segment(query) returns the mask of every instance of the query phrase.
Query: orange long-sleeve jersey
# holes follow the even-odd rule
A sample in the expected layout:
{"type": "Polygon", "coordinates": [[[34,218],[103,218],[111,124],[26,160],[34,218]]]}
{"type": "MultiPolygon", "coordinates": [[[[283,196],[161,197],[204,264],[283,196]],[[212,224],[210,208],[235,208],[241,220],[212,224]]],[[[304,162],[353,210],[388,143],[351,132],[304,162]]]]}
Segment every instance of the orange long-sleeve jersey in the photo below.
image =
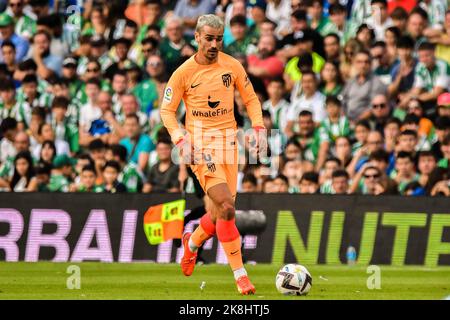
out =
{"type": "Polygon", "coordinates": [[[253,127],[264,127],[262,116],[261,105],[248,78],[244,69],[240,62],[225,53],[219,52],[218,61],[210,65],[201,65],[196,62],[193,56],[180,66],[172,75],[166,87],[160,112],[161,118],[171,137],[172,141],[176,143],[184,136],[184,132],[180,127],[176,118],[176,112],[182,98],[186,108],[186,129],[190,136],[197,140],[198,133],[217,135],[213,132],[220,132],[224,138],[229,136],[229,132],[236,131],[236,122],[234,116],[234,91],[237,87],[244,102],[253,127]]]}

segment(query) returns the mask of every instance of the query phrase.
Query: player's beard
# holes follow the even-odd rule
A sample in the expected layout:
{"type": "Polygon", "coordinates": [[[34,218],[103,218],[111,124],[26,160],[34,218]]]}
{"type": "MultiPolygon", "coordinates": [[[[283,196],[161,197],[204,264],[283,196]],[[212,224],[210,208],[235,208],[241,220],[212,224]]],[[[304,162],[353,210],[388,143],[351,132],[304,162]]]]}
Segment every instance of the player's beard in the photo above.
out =
{"type": "Polygon", "coordinates": [[[209,49],[207,52],[208,61],[209,60],[213,60],[217,58],[219,50],[217,49],[209,49]]]}

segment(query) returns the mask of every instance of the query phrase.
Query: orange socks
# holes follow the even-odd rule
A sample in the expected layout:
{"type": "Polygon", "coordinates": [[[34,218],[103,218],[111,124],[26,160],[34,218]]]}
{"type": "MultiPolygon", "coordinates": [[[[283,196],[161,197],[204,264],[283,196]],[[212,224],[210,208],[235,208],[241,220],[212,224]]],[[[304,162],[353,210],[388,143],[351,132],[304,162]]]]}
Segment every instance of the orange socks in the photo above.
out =
{"type": "Polygon", "coordinates": [[[242,259],[240,235],[235,224],[235,219],[230,220],[226,220],[218,219],[216,223],[216,230],[218,239],[221,243],[224,250],[227,256],[228,261],[232,270],[234,271],[243,268],[243,263],[242,259]]]}
{"type": "MultiPolygon", "coordinates": [[[[215,235],[216,229],[215,231],[216,228],[212,221],[210,212],[208,212],[200,219],[200,224],[195,230],[192,234],[190,240],[194,246],[198,248],[199,247],[207,240],[215,235]]],[[[193,253],[196,248],[190,248],[193,249],[193,253]]]]}

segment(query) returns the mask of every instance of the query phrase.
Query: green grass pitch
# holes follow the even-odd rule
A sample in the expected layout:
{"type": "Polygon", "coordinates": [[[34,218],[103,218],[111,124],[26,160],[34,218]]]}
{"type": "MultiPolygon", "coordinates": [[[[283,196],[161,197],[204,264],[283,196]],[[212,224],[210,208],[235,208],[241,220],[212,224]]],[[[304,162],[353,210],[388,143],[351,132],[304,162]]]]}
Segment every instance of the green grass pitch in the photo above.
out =
{"type": "Polygon", "coordinates": [[[79,263],[81,274],[81,289],[67,290],[67,279],[72,275],[67,273],[69,264],[44,262],[34,263],[10,263],[0,262],[0,299],[176,299],[285,299],[289,300],[296,299],[442,299],[450,294],[450,267],[425,268],[421,267],[395,267],[381,266],[381,289],[368,290],[366,283],[369,275],[365,267],[357,266],[307,266],[313,278],[313,285],[309,295],[305,297],[283,296],[277,292],[274,283],[276,274],[280,266],[266,265],[250,265],[246,267],[257,290],[256,295],[244,298],[238,294],[229,267],[225,265],[198,265],[192,277],[184,277],[178,265],[172,264],[137,263],[131,264],[79,263]],[[199,287],[204,280],[205,284],[203,291],[199,287]]]}

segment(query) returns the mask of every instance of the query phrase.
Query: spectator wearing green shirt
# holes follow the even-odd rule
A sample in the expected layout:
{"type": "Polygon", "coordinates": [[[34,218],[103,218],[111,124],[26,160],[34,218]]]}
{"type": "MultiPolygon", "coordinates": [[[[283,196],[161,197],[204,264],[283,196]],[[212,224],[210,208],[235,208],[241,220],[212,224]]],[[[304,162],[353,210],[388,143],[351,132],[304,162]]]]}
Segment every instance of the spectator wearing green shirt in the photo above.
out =
{"type": "Polygon", "coordinates": [[[0,168],[0,188],[7,187],[13,176],[14,172],[14,163],[16,154],[22,152],[28,152],[30,148],[30,139],[26,132],[21,131],[14,135],[13,142],[13,148],[11,154],[7,155],[5,161],[1,163],[0,168]]]}
{"type": "Polygon", "coordinates": [[[438,163],[438,167],[445,168],[443,169],[447,169],[449,168],[450,154],[450,134],[447,134],[443,140],[441,144],[441,149],[443,156],[443,157],[438,163]]]}
{"type": "Polygon", "coordinates": [[[341,75],[339,68],[339,64],[329,59],[324,65],[320,73],[321,77],[321,81],[319,85],[319,89],[322,94],[326,96],[334,96],[338,97],[342,91],[344,82],[341,75]]]}
{"type": "Polygon", "coordinates": [[[121,169],[118,177],[118,181],[125,185],[129,193],[141,192],[144,182],[144,177],[141,171],[135,163],[131,162],[127,162],[127,149],[123,146],[119,144],[109,146],[112,154],[112,160],[116,161],[120,165],[121,169]]]}
{"type": "Polygon", "coordinates": [[[248,53],[247,49],[250,44],[256,45],[258,41],[256,36],[251,31],[247,26],[246,17],[242,15],[237,15],[230,19],[230,29],[232,34],[235,40],[224,48],[224,52],[230,55],[234,56],[239,53],[244,54],[248,53]]]}
{"type": "Polygon", "coordinates": [[[132,91],[133,95],[138,99],[140,107],[140,111],[148,115],[155,109],[159,107],[159,92],[158,86],[159,80],[163,80],[162,77],[164,77],[164,66],[163,61],[159,55],[153,54],[148,57],[146,64],[146,70],[150,77],[141,81],[132,91]]]}
{"type": "Polygon", "coordinates": [[[48,192],[50,191],[48,187],[48,185],[50,181],[51,172],[52,168],[50,165],[44,163],[40,163],[36,165],[35,170],[35,175],[37,182],[37,191],[40,192],[48,192]]]}
{"type": "Polygon", "coordinates": [[[307,3],[307,11],[310,19],[309,22],[309,26],[321,34],[323,29],[329,22],[329,18],[324,15],[323,8],[323,0],[312,0],[308,2],[307,3]]]}
{"type": "Polygon", "coordinates": [[[419,180],[419,176],[415,169],[414,159],[412,154],[404,151],[399,151],[396,157],[395,164],[395,171],[392,172],[390,176],[396,182],[398,186],[398,190],[400,194],[404,194],[406,186],[410,183],[419,180]]]}
{"type": "Polygon", "coordinates": [[[341,101],[337,98],[333,96],[326,97],[325,105],[327,116],[321,123],[320,126],[327,132],[330,142],[334,143],[337,137],[344,136],[346,137],[350,135],[351,131],[350,127],[350,123],[346,116],[342,113],[342,105],[341,101]]]}
{"type": "Polygon", "coordinates": [[[55,157],[53,161],[53,168],[51,172],[50,180],[48,186],[48,190],[51,192],[68,192],[73,172],[72,166],[75,165],[75,160],[66,155],[61,155],[55,157]]]}
{"type": "Polygon", "coordinates": [[[79,143],[79,136],[78,127],[69,120],[66,116],[68,108],[70,102],[67,98],[60,96],[56,96],[52,103],[51,110],[51,121],[52,127],[55,133],[56,139],[65,140],[69,145],[71,153],[74,154],[78,152],[80,148],[79,143]]]}
{"type": "Polygon", "coordinates": [[[36,21],[31,17],[24,12],[25,4],[25,0],[8,0],[8,7],[6,13],[11,16],[14,20],[15,24],[15,33],[27,39],[31,39],[33,35],[36,30],[36,21]]]}
{"type": "Polygon", "coordinates": [[[391,61],[387,51],[387,47],[385,41],[376,41],[372,46],[370,52],[373,59],[373,63],[374,73],[387,87],[391,82],[391,74],[394,63],[391,63],[391,61]]]}
{"type": "Polygon", "coordinates": [[[324,43],[324,50],[325,54],[324,57],[327,61],[331,61],[336,64],[339,65],[339,63],[341,59],[341,54],[340,39],[338,35],[334,33],[331,33],[326,36],[325,36],[323,41],[324,43]]]}
{"type": "Polygon", "coordinates": [[[183,30],[183,23],[181,19],[173,17],[167,21],[165,31],[167,36],[162,39],[159,47],[161,56],[164,60],[167,70],[168,74],[172,74],[175,69],[181,64],[182,60],[182,51],[186,44],[193,44],[193,38],[190,36],[184,35],[183,30]]]}
{"type": "Polygon", "coordinates": [[[407,99],[403,99],[404,102],[416,97],[421,101],[424,106],[426,115],[433,116],[436,110],[435,103],[439,95],[450,87],[450,68],[449,64],[435,57],[435,45],[427,42],[425,42],[420,45],[418,52],[419,62],[415,69],[415,79],[413,87],[407,99]]]}
{"type": "Polygon", "coordinates": [[[20,101],[16,99],[16,90],[13,82],[9,80],[5,80],[0,82],[0,96],[1,100],[0,105],[0,121],[1,121],[9,117],[16,119],[19,124],[18,129],[26,129],[30,121],[26,122],[28,121],[31,114],[31,109],[28,103],[24,101],[20,101]]]}
{"type": "Polygon", "coordinates": [[[94,166],[86,165],[82,170],[80,176],[80,182],[78,185],[74,184],[71,185],[70,190],[72,192],[80,192],[84,193],[88,192],[93,193],[100,193],[105,191],[103,186],[96,184],[97,174],[96,170],[94,166]]]}
{"type": "Polygon", "coordinates": [[[333,4],[329,8],[329,21],[321,30],[321,35],[325,36],[331,33],[335,33],[340,37],[341,46],[343,46],[352,35],[350,24],[347,22],[346,17],[347,13],[345,7],[338,2],[333,4]]]}
{"type": "Polygon", "coordinates": [[[315,126],[312,112],[308,110],[302,110],[298,117],[299,133],[293,137],[298,141],[302,148],[303,159],[307,160],[315,164],[316,171],[319,171],[322,167],[326,159],[329,150],[330,144],[328,135],[323,128],[315,126]]]}

